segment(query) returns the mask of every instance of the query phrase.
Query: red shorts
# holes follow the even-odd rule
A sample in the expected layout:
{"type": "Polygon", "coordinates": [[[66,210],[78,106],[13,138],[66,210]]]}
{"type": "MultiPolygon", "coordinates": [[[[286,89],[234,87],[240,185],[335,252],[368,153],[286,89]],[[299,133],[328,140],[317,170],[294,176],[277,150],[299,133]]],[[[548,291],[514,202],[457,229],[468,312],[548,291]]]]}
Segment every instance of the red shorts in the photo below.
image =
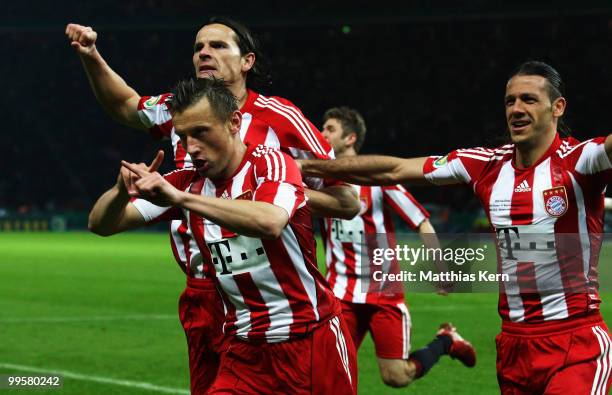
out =
{"type": "Polygon", "coordinates": [[[190,380],[191,394],[205,394],[212,384],[216,376],[220,362],[220,356],[225,347],[222,329],[225,318],[222,300],[211,280],[188,278],[186,287],[179,300],[179,317],[184,329],[187,340],[189,359],[190,380]]]}
{"type": "Polygon", "coordinates": [[[342,307],[342,315],[346,323],[356,348],[360,346],[367,332],[371,333],[376,349],[376,355],[381,358],[394,359],[408,359],[410,350],[410,339],[411,319],[406,305],[402,302],[395,304],[363,304],[341,301],[342,307]]]}
{"type": "Polygon", "coordinates": [[[556,323],[528,324],[504,323],[500,334],[496,337],[497,349],[497,373],[502,395],[545,394],[549,395],[564,394],[582,394],[605,395],[609,391],[612,366],[612,343],[609,332],[599,313],[585,317],[565,320],[556,323]]]}
{"type": "Polygon", "coordinates": [[[230,394],[277,395],[281,394],[302,395],[351,395],[357,393],[357,368],[356,351],[349,337],[342,334],[347,332],[341,317],[334,317],[302,338],[276,343],[251,343],[233,338],[228,341],[229,345],[222,358],[218,374],[209,394],[230,394]]]}

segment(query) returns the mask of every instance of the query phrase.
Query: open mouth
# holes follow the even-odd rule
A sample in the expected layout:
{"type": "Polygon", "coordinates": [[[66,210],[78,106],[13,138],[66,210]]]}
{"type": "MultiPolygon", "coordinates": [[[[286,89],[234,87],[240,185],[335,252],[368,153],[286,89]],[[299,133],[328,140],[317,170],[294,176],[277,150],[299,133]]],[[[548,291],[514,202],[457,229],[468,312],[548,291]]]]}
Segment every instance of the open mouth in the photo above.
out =
{"type": "Polygon", "coordinates": [[[520,132],[524,130],[531,124],[531,120],[522,119],[520,120],[515,120],[510,123],[511,129],[512,131],[516,132],[520,132]]]}
{"type": "Polygon", "coordinates": [[[204,171],[208,169],[209,165],[207,161],[202,159],[195,159],[193,162],[194,167],[198,170],[200,171],[204,171]]]}
{"type": "Polygon", "coordinates": [[[216,71],[216,68],[213,66],[207,65],[203,65],[198,68],[200,74],[211,74],[216,71]]]}

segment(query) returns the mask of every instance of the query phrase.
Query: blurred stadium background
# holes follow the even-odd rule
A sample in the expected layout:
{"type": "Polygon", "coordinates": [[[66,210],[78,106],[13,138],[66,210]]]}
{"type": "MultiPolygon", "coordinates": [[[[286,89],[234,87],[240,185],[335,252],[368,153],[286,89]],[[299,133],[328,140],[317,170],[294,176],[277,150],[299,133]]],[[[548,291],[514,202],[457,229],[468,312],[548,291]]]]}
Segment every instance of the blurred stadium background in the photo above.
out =
{"type": "MultiPolygon", "coordinates": [[[[132,234],[104,240],[84,233],[87,212],[97,196],[114,182],[120,159],[147,161],[159,147],[168,151],[169,144],[115,124],[96,103],[80,63],[63,34],[67,22],[91,25],[99,32],[98,47],[111,66],[142,95],[164,93],[178,78],[192,75],[191,50],[194,34],[211,15],[227,15],[244,22],[258,35],[271,64],[273,84],[260,91],[292,99],[317,126],[326,108],[346,104],[363,112],[369,130],[363,152],[413,156],[445,152],[457,147],[500,144],[505,136],[502,95],[508,73],[523,60],[538,59],[552,63],[564,76],[569,104],[567,120],[578,140],[610,133],[612,93],[612,1],[424,1],[386,2],[354,1],[294,3],[283,1],[234,2],[139,0],[82,2],[36,0],[4,3],[0,23],[0,36],[3,116],[0,191],[0,373],[27,373],[24,368],[68,372],[62,394],[133,394],[185,390],[188,382],[185,343],[176,315],[176,300],[185,278],[174,266],[164,233],[132,234]],[[142,388],[132,384],[149,383],[154,387],[142,388]]],[[[448,360],[409,390],[415,393],[496,394],[493,339],[498,330],[495,295],[407,295],[413,318],[413,347],[426,343],[440,320],[452,319],[481,351],[478,368],[467,372],[448,360]]],[[[409,188],[431,211],[434,225],[443,233],[486,229],[479,205],[467,188],[409,188]]],[[[370,343],[360,351],[361,393],[396,393],[381,385],[370,343]]],[[[612,316],[611,298],[604,297],[604,314],[612,316]]],[[[612,262],[609,242],[600,265],[612,262]]],[[[171,170],[171,161],[166,159],[165,170],[171,170]]],[[[607,232],[612,229],[608,215],[607,232]]]]}

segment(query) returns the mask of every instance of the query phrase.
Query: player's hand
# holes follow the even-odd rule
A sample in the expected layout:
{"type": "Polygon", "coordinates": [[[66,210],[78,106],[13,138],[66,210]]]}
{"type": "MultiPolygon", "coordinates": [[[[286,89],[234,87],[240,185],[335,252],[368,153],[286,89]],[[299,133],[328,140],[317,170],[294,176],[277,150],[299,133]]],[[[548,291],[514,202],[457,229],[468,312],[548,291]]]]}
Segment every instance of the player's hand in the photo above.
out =
{"type": "MultiPolygon", "coordinates": [[[[141,178],[136,173],[124,166],[123,167],[123,160],[121,166],[117,181],[117,186],[119,190],[132,196],[133,196],[138,192],[135,183],[141,178]]],[[[134,168],[140,169],[143,173],[156,172],[163,161],[164,156],[164,152],[160,150],[150,165],[147,165],[143,163],[133,164],[129,164],[134,168]]]]}
{"type": "Polygon", "coordinates": [[[142,163],[136,164],[122,161],[122,176],[123,174],[123,169],[127,170],[131,175],[126,184],[126,187],[130,196],[146,199],[154,204],[161,206],[169,206],[174,204],[177,200],[179,191],[162,177],[157,171],[163,159],[163,151],[159,151],[156,157],[149,167],[142,163]]]}
{"type": "Polygon", "coordinates": [[[66,35],[71,42],[71,46],[81,55],[89,55],[94,52],[96,48],[95,45],[97,38],[97,34],[91,27],[74,24],[67,24],[65,31],[66,35]]]}

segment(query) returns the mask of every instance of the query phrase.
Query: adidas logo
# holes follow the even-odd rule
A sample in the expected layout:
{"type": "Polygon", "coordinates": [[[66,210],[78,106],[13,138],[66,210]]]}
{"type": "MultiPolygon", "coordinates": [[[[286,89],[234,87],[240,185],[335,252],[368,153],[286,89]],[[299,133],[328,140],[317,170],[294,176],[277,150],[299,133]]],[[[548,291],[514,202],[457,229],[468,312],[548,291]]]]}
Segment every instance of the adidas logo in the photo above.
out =
{"type": "Polygon", "coordinates": [[[515,188],[514,192],[531,192],[532,189],[531,188],[526,180],[520,184],[520,185],[515,188]]]}
{"type": "Polygon", "coordinates": [[[228,193],[226,189],[222,194],[220,198],[223,199],[231,199],[230,195],[228,193]]]}

